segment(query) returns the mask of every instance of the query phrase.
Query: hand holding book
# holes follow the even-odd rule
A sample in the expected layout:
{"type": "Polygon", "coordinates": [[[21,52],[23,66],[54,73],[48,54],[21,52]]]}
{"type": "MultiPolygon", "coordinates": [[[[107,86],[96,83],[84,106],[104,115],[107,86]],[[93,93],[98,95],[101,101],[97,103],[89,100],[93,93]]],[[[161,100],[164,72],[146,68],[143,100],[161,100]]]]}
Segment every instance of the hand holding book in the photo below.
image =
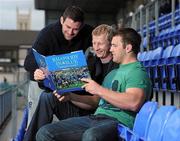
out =
{"type": "Polygon", "coordinates": [[[53,92],[53,93],[60,102],[63,102],[70,101],[70,95],[71,93],[60,95],[62,94],[58,94],[56,90],[53,92]]]}
{"type": "Polygon", "coordinates": [[[36,81],[40,81],[45,79],[45,75],[43,71],[40,69],[36,69],[34,73],[34,78],[36,81]]]}

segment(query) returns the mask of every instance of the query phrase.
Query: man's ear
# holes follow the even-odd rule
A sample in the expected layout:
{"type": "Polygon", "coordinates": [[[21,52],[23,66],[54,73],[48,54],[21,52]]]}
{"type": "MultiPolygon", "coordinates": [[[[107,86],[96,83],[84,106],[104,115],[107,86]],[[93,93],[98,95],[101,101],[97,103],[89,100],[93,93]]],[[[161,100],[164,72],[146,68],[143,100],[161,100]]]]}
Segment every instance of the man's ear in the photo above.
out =
{"type": "Polygon", "coordinates": [[[128,53],[132,52],[132,45],[131,44],[127,44],[126,47],[126,52],[128,53]]]}
{"type": "Polygon", "coordinates": [[[61,15],[60,19],[60,23],[63,24],[64,23],[64,19],[61,15]]]}

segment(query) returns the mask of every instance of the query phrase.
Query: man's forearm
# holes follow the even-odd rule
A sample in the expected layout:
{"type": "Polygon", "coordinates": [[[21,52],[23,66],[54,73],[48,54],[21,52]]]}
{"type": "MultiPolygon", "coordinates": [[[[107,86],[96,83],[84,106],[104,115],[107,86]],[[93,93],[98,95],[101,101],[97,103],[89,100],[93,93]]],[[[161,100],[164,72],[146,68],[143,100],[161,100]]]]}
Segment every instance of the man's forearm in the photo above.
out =
{"type": "Polygon", "coordinates": [[[92,96],[82,95],[78,95],[73,93],[71,94],[70,95],[70,99],[72,103],[81,108],[86,109],[95,109],[97,106],[99,102],[99,97],[97,96],[92,96]]]}

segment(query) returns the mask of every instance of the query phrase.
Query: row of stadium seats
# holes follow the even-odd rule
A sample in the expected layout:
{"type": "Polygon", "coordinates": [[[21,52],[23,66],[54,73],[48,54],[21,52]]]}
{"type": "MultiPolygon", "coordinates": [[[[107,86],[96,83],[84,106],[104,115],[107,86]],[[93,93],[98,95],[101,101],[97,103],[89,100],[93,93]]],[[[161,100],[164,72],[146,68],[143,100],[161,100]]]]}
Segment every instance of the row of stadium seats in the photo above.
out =
{"type": "MultiPolygon", "coordinates": [[[[159,34],[157,35],[155,35],[156,25],[154,20],[150,22],[149,23],[149,30],[150,44],[152,47],[154,49],[160,46],[164,47],[167,46],[171,45],[175,45],[179,43],[180,43],[180,9],[176,9],[175,13],[175,17],[174,21],[175,25],[176,26],[172,27],[172,13],[166,14],[168,15],[164,15],[160,17],[159,16],[158,22],[159,34]]],[[[146,33],[147,31],[145,24],[143,27],[143,40],[142,44],[143,48],[146,48],[148,46],[147,41],[146,33]]]]}
{"type": "MultiPolygon", "coordinates": [[[[151,45],[153,49],[154,49],[160,46],[163,47],[165,47],[171,45],[175,45],[180,43],[180,24],[178,25],[173,28],[169,28],[160,32],[158,36],[155,36],[150,39],[151,45]]],[[[147,47],[147,44],[144,43],[144,47],[146,45],[147,47]]]]}
{"type": "Polygon", "coordinates": [[[180,48],[180,44],[179,44],[175,46],[171,45],[166,48],[159,47],[153,50],[141,52],[142,53],[138,53],[138,60],[143,64],[147,71],[152,81],[153,87],[154,88],[158,90],[160,90],[160,89],[164,91],[170,90],[171,91],[179,91],[180,89],[180,48]]]}
{"type": "MultiPolygon", "coordinates": [[[[171,27],[172,15],[172,13],[170,13],[165,15],[164,15],[160,17],[159,16],[158,23],[159,31],[162,31],[163,30],[171,27]]],[[[156,30],[155,20],[151,21],[149,23],[149,32],[152,38],[153,37],[155,36],[155,28],[156,30]]],[[[176,9],[175,12],[175,20],[174,18],[175,22],[175,25],[178,25],[180,22],[180,9],[176,9]]],[[[144,24],[143,31],[143,35],[146,36],[146,34],[147,30],[145,25],[144,24]]]]}
{"type": "Polygon", "coordinates": [[[136,116],[134,126],[132,130],[121,124],[118,125],[118,130],[119,136],[120,138],[125,140],[126,141],[179,141],[180,137],[180,109],[176,109],[176,107],[174,106],[162,106],[158,108],[158,106],[157,102],[146,102],[140,110],[136,116]]]}

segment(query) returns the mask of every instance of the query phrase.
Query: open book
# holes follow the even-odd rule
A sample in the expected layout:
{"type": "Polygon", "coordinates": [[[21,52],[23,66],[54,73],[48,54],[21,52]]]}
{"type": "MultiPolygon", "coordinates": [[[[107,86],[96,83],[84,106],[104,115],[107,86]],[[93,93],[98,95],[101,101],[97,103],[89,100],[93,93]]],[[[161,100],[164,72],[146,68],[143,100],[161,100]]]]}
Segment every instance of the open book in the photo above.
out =
{"type": "Polygon", "coordinates": [[[88,69],[86,59],[84,54],[82,50],[69,53],[60,55],[58,55],[44,56],[40,54],[34,49],[33,48],[33,53],[35,57],[37,63],[40,69],[45,73],[46,77],[43,81],[44,81],[44,85],[54,91],[55,90],[60,94],[62,94],[66,92],[77,91],[82,90],[81,86],[85,84],[81,80],[81,78],[90,78],[90,74],[88,69]]]}

